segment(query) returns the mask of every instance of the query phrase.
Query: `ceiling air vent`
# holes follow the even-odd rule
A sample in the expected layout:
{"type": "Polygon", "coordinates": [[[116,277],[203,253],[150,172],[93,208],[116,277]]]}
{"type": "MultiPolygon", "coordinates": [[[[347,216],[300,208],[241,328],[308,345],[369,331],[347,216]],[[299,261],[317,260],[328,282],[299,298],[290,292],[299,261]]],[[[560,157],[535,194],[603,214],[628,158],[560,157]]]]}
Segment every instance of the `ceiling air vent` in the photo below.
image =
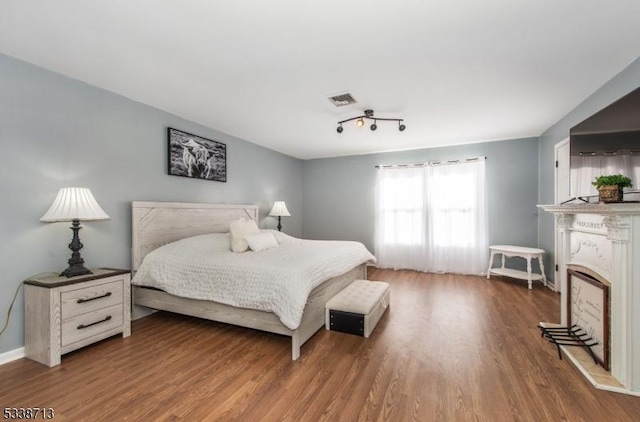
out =
{"type": "Polygon", "coordinates": [[[357,102],[350,93],[345,93],[343,94],[336,95],[328,98],[336,107],[339,107],[348,105],[353,104],[357,102]]]}

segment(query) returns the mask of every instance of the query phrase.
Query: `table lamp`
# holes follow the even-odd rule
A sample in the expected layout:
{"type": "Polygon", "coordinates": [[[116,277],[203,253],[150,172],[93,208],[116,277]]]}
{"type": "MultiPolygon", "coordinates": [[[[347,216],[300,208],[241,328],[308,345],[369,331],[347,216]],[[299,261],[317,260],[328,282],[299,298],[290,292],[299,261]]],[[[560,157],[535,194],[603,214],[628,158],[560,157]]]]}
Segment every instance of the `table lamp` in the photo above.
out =
{"type": "Polygon", "coordinates": [[[84,261],[81,257],[80,250],[83,246],[79,238],[78,233],[81,228],[80,220],[105,220],[110,218],[101,208],[88,188],[66,187],[59,190],[58,194],[50,208],[40,220],[42,222],[49,222],[72,221],[70,228],[73,232],[73,237],[69,247],[72,252],[71,257],[68,261],[69,267],[59,275],[69,277],[87,274],[91,274],[91,271],[84,266],[84,261]]]}
{"type": "Polygon", "coordinates": [[[284,201],[275,201],[273,206],[268,216],[278,217],[278,224],[277,228],[280,232],[282,228],[281,221],[281,217],[285,216],[286,217],[290,216],[289,212],[284,201]]]}

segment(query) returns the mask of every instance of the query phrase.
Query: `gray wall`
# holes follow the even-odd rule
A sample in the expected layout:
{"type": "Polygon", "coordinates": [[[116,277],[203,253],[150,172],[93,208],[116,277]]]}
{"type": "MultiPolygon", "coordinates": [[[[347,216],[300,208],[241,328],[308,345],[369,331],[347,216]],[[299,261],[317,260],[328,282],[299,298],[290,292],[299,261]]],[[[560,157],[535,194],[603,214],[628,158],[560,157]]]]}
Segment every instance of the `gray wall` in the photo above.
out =
{"type": "MultiPolygon", "coordinates": [[[[39,220],[52,203],[59,188],[66,186],[82,186],[90,188],[101,206],[111,218],[107,221],[87,222],[80,233],[84,246],[82,254],[87,266],[130,267],[130,201],[135,200],[157,200],[191,202],[253,203],[260,205],[261,228],[274,228],[278,221],[267,215],[274,200],[285,200],[292,216],[283,220],[286,231],[295,236],[302,235],[302,161],[252,144],[86,84],[0,54],[0,143],[3,156],[0,172],[1,221],[0,264],[0,324],[2,324],[15,289],[21,281],[38,272],[63,270],[70,255],[67,246],[72,236],[67,223],[40,224],[39,220]],[[168,126],[227,143],[228,183],[222,183],[167,175],[167,147],[166,130],[168,126]]],[[[0,338],[0,354],[23,346],[23,293],[19,294],[7,331],[0,338]]]]}
{"type": "Polygon", "coordinates": [[[489,206],[489,240],[491,244],[512,244],[537,247],[537,214],[536,201],[538,186],[538,147],[537,138],[522,139],[437,148],[303,161],[302,167],[303,181],[303,234],[304,238],[357,240],[364,243],[370,251],[374,252],[374,209],[375,197],[376,165],[412,163],[431,161],[463,159],[480,156],[487,156],[486,169],[489,206]]]}
{"type": "MultiPolygon", "coordinates": [[[[538,200],[539,204],[552,204],[554,200],[554,146],[569,136],[569,129],[603,108],[640,86],[640,57],[611,80],[595,92],[563,118],[542,134],[539,140],[539,165],[538,200]]],[[[554,264],[554,222],[553,215],[542,211],[539,216],[538,229],[538,241],[539,247],[549,252],[545,257],[545,267],[549,269],[548,276],[553,279],[552,265],[554,264]]]]}

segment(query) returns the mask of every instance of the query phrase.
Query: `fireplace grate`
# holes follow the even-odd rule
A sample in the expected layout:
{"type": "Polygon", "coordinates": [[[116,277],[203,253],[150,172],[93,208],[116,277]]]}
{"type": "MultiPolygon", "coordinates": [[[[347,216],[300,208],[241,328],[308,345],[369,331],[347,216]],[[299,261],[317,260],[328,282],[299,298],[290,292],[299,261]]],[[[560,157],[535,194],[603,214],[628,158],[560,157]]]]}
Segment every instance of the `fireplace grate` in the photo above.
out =
{"type": "Polygon", "coordinates": [[[539,324],[538,327],[541,331],[541,337],[545,337],[552,343],[556,345],[560,360],[562,360],[562,356],[560,348],[561,345],[583,347],[591,356],[596,364],[599,364],[599,360],[591,348],[591,347],[600,343],[587,334],[582,328],[575,324],[569,327],[557,326],[559,327],[545,327],[539,324]]]}

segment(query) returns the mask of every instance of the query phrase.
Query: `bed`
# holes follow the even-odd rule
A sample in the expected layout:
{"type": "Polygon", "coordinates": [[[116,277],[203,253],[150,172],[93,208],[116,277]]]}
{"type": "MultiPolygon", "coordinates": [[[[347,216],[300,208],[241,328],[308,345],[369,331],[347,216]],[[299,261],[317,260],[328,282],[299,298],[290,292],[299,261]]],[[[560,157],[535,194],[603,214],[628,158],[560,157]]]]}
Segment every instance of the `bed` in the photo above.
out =
{"type": "MultiPolygon", "coordinates": [[[[209,300],[193,299],[154,288],[136,285],[132,285],[133,305],[183,314],[260,330],[291,337],[291,351],[293,361],[300,357],[300,347],[316,332],[324,326],[324,306],[327,301],[354,280],[366,278],[366,262],[361,262],[322,282],[311,290],[301,312],[301,320],[293,330],[290,322],[286,326],[274,312],[234,306],[209,300]]],[[[149,202],[133,201],[132,206],[132,257],[133,281],[146,256],[162,246],[184,242],[180,239],[220,236],[215,233],[228,233],[230,222],[244,217],[258,222],[258,207],[254,205],[204,204],[163,202],[149,202]]]]}

